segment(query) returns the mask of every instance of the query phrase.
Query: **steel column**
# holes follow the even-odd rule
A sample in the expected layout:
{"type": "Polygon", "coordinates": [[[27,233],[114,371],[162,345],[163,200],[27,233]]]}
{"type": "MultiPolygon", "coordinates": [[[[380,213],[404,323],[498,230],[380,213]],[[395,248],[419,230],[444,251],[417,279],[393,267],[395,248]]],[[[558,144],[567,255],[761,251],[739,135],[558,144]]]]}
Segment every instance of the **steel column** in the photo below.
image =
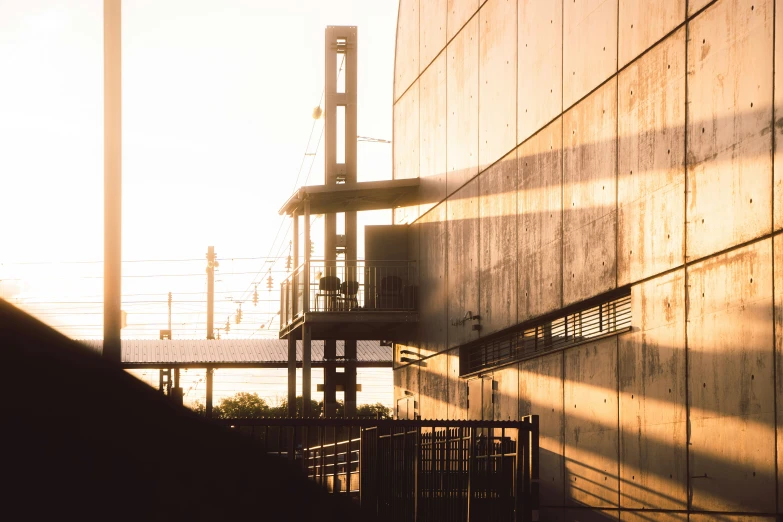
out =
{"type": "Polygon", "coordinates": [[[117,363],[121,363],[121,277],[122,151],[121,32],[121,18],[122,5],[121,0],[104,0],[103,6],[104,12],[104,306],[103,357],[117,363]]]}

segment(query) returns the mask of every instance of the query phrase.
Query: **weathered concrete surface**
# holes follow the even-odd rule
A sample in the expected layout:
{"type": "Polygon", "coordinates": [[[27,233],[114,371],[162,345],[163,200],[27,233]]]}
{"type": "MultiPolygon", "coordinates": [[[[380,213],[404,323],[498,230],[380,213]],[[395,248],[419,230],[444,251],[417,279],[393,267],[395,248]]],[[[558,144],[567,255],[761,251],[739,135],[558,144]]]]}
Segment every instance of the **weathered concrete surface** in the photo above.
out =
{"type": "Polygon", "coordinates": [[[607,83],[565,114],[563,118],[564,134],[564,181],[563,192],[564,218],[564,304],[573,303],[616,287],[616,184],[617,82],[613,80],[607,83]]]}
{"type": "Polygon", "coordinates": [[[720,515],[719,519],[715,515],[703,514],[692,514],[689,520],[692,522],[713,522],[718,519],[720,522],[776,522],[776,517],[765,517],[750,515],[720,515]]]}
{"type": "Polygon", "coordinates": [[[691,16],[714,0],[688,0],[687,4],[687,14],[689,18],[691,16]]]}
{"type": "Polygon", "coordinates": [[[447,39],[451,40],[473,15],[478,11],[479,5],[479,0],[447,0],[447,39]]]}
{"type": "Polygon", "coordinates": [[[445,354],[427,358],[419,364],[419,394],[420,406],[419,411],[423,419],[446,419],[448,415],[448,358],[445,354]]]}
{"type": "Polygon", "coordinates": [[[448,132],[447,155],[448,178],[447,183],[449,195],[455,191],[478,173],[478,103],[479,99],[478,30],[478,17],[474,17],[447,47],[447,128],[448,132]]]}
{"type": "Polygon", "coordinates": [[[619,406],[620,424],[620,502],[622,508],[687,510],[687,470],[686,439],[687,435],[685,371],[685,270],[681,269],[632,287],[632,316],[635,327],[633,331],[618,337],[619,406]]]}
{"type": "Polygon", "coordinates": [[[520,1],[518,5],[518,61],[517,74],[518,96],[517,119],[517,143],[521,143],[555,117],[562,112],[562,2],[542,1],[520,1]]]}
{"type": "Polygon", "coordinates": [[[688,46],[688,150],[687,239],[686,254],[691,261],[763,235],[771,230],[771,123],[773,31],[771,0],[723,0],[711,6],[691,22],[688,46]]]}
{"type": "Polygon", "coordinates": [[[630,512],[624,511],[621,514],[621,520],[625,522],[688,522],[688,513],[655,512],[635,511],[630,512]]]}
{"type": "Polygon", "coordinates": [[[691,478],[692,510],[771,512],[775,510],[775,436],[772,285],[772,240],[768,239],[709,259],[688,268],[687,318],[690,421],[690,474],[691,478]]]}
{"type": "Polygon", "coordinates": [[[457,420],[462,420],[467,419],[467,386],[464,380],[459,377],[459,363],[458,350],[453,350],[446,353],[448,361],[448,403],[447,407],[448,415],[448,419],[457,420]]]}
{"type": "Polygon", "coordinates": [[[567,505],[582,505],[594,507],[618,507],[618,409],[617,382],[617,338],[610,338],[594,343],[581,346],[565,351],[564,398],[565,422],[565,469],[566,501],[567,505]]]}
{"type": "Polygon", "coordinates": [[[564,510],[564,519],[570,522],[607,522],[619,520],[618,515],[618,511],[607,510],[577,509],[572,508],[564,510]]]}
{"type": "Polygon", "coordinates": [[[519,417],[534,414],[539,415],[540,501],[541,505],[555,506],[564,505],[564,465],[563,454],[564,432],[563,399],[563,353],[557,353],[519,363],[519,417]]]}
{"type": "Polygon", "coordinates": [[[489,109],[479,111],[479,160],[480,170],[485,168],[505,155],[516,146],[516,81],[517,49],[516,38],[517,4],[516,0],[488,0],[479,10],[479,77],[480,81],[479,98],[479,107],[484,107],[489,109]]]}
{"type": "Polygon", "coordinates": [[[495,398],[493,414],[494,414],[494,420],[517,420],[519,413],[519,365],[515,364],[493,372],[493,379],[496,383],[495,398]]]}
{"type": "Polygon", "coordinates": [[[564,107],[569,107],[617,71],[617,16],[618,4],[617,0],[580,0],[572,2],[563,2],[564,10],[563,17],[564,31],[563,54],[563,97],[564,107]]]}
{"type": "MultiPolygon", "coordinates": [[[[395,53],[394,101],[397,101],[419,75],[419,0],[400,0],[398,12],[395,53]]],[[[397,121],[395,117],[395,126],[397,121]]]]}
{"type": "Polygon", "coordinates": [[[419,66],[420,72],[423,72],[446,45],[447,39],[447,15],[448,11],[447,0],[427,0],[419,4],[420,24],[420,30],[419,41],[420,45],[419,56],[419,66]],[[425,23],[420,23],[422,19],[425,23]]]}
{"type": "Polygon", "coordinates": [[[419,370],[418,366],[412,365],[404,365],[393,371],[395,411],[394,412],[395,418],[407,418],[405,415],[405,408],[409,408],[411,413],[414,411],[414,402],[418,403],[418,376],[419,370]],[[411,395],[404,393],[408,391],[411,395]]]}
{"type": "Polygon", "coordinates": [[[685,19],[686,0],[619,0],[619,66],[623,67],[661,39],[685,19]]]}
{"type": "MultiPolygon", "coordinates": [[[[417,81],[394,106],[393,112],[394,116],[393,137],[393,175],[395,179],[419,178],[420,160],[419,119],[419,85],[417,81]]],[[[395,209],[395,223],[411,223],[420,216],[419,205],[395,209]]]]}
{"type": "Polygon", "coordinates": [[[517,323],[517,276],[516,272],[517,234],[517,154],[516,149],[479,176],[479,213],[480,219],[479,228],[480,250],[479,295],[481,335],[487,335],[511,326],[517,323]]]}
{"type": "Polygon", "coordinates": [[[473,321],[461,321],[468,311],[475,315],[479,309],[479,237],[478,178],[474,178],[447,201],[449,247],[447,251],[448,289],[448,347],[459,346],[477,338],[479,332],[472,330],[473,321]]]}
{"type": "Polygon", "coordinates": [[[419,80],[420,114],[419,118],[420,158],[421,195],[423,200],[427,202],[439,202],[447,196],[446,145],[446,58],[444,52],[424,71],[419,80]]]}
{"type": "Polygon", "coordinates": [[[446,348],[447,342],[447,309],[446,304],[449,292],[447,284],[446,271],[448,241],[447,236],[446,204],[442,203],[429,211],[417,223],[420,228],[419,296],[419,306],[420,320],[418,324],[418,345],[430,352],[438,352],[446,348]]]}
{"type": "MultiPolygon", "coordinates": [[[[783,449],[783,430],[780,425],[783,420],[783,235],[779,234],[773,237],[774,249],[774,271],[775,329],[776,371],[776,384],[777,426],[776,435],[777,439],[778,499],[783,498],[783,449]]],[[[783,512],[783,505],[778,505],[778,513],[783,512]]]]}
{"type": "Polygon", "coordinates": [[[775,57],[774,90],[775,94],[774,109],[775,147],[774,158],[774,180],[773,197],[774,227],[776,231],[783,229],[783,0],[775,0],[775,9],[776,13],[775,24],[775,57]]]}
{"type": "Polygon", "coordinates": [[[468,420],[482,420],[483,410],[483,387],[485,379],[479,378],[473,378],[465,381],[467,394],[466,401],[466,411],[468,420]]]}
{"type": "Polygon", "coordinates": [[[562,119],[559,118],[518,147],[518,242],[519,251],[517,259],[518,282],[518,321],[522,321],[559,308],[562,302],[562,168],[562,119]]]}
{"type": "Polygon", "coordinates": [[[618,78],[619,122],[618,187],[619,214],[618,231],[618,285],[625,285],[681,265],[683,261],[685,187],[684,151],[685,115],[685,30],[683,27],[620,73],[618,78]]]}
{"type": "Polygon", "coordinates": [[[419,177],[420,160],[419,115],[420,106],[419,101],[419,86],[418,81],[394,106],[393,152],[394,170],[394,179],[405,179],[419,177]]]}

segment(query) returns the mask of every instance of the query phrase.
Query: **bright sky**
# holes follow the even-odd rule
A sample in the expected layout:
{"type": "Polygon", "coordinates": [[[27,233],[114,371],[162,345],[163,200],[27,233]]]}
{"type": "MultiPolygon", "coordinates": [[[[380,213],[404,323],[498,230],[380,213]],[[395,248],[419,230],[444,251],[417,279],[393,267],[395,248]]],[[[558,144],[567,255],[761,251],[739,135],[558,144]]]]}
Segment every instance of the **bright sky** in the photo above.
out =
{"type": "MultiPolygon", "coordinates": [[[[221,262],[216,278],[216,328],[231,315],[231,337],[277,337],[278,285],[285,274],[291,223],[276,213],[293,190],[300,171],[299,185],[323,183],[323,143],[316,149],[324,122],[310,117],[323,91],[324,28],[328,25],[358,25],[359,57],[358,135],[391,140],[393,62],[397,9],[396,0],[298,0],[278,3],[261,0],[124,0],[123,5],[123,309],[129,313],[123,338],[158,338],[158,330],[167,327],[167,292],[173,292],[173,328],[175,338],[205,338],[206,247],[213,244],[221,262]],[[243,323],[237,326],[233,317],[237,300],[243,300],[243,323]],[[254,282],[258,282],[259,305],[250,303],[254,282]],[[275,290],[267,291],[266,278],[271,267],[275,290]],[[265,257],[283,257],[272,267],[265,257]]],[[[103,44],[102,0],[0,0],[0,294],[74,338],[102,338],[103,177],[103,44]]],[[[391,179],[391,145],[359,142],[358,180],[391,179]]],[[[390,223],[390,211],[361,214],[360,223],[390,223]]]]}
{"type": "MultiPolygon", "coordinates": [[[[124,338],[157,337],[159,328],[166,328],[166,293],[174,292],[174,335],[204,338],[205,247],[213,244],[222,261],[218,276],[216,326],[222,326],[237,307],[230,300],[250,299],[253,282],[259,282],[259,306],[244,303],[242,326],[232,322],[231,336],[276,335],[275,327],[252,334],[277,311],[279,281],[285,276],[285,262],[275,265],[273,293],[267,292],[265,281],[270,265],[262,259],[226,261],[230,258],[288,256],[289,222],[276,213],[291,193],[301,166],[300,185],[309,174],[308,184],[323,183],[323,145],[314,153],[324,120],[317,121],[310,146],[306,148],[314,120],[310,116],[323,91],[324,26],[357,25],[359,29],[359,135],[391,140],[393,62],[397,1],[356,1],[124,0],[123,9],[123,260],[193,260],[180,262],[123,264],[123,304],[131,327],[123,331],[124,338]]],[[[0,0],[0,174],[3,183],[0,195],[0,293],[75,337],[101,337],[102,264],[72,261],[100,261],[103,256],[102,0],[0,0]]],[[[359,142],[359,181],[391,178],[391,145],[359,142]]],[[[363,217],[365,222],[390,223],[388,211],[363,217]]]]}

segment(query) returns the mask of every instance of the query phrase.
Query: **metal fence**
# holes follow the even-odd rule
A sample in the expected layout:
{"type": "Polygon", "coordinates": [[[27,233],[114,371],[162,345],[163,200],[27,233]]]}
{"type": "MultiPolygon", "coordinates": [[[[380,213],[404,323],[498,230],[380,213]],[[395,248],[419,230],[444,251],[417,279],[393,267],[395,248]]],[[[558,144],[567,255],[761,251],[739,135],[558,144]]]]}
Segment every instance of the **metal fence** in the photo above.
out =
{"type": "Polygon", "coordinates": [[[312,260],[309,265],[308,278],[305,278],[304,265],[297,267],[281,284],[281,326],[288,325],[304,312],[416,310],[418,303],[418,277],[415,261],[374,261],[366,260],[346,261],[312,260]],[[309,305],[305,311],[304,296],[305,286],[307,286],[309,305]]]}
{"type": "Polygon", "coordinates": [[[334,494],[350,495],[366,510],[382,520],[399,521],[531,521],[538,504],[538,416],[530,416],[517,421],[382,420],[368,419],[230,419],[218,421],[253,437],[264,452],[290,459],[310,477],[334,494]]]}

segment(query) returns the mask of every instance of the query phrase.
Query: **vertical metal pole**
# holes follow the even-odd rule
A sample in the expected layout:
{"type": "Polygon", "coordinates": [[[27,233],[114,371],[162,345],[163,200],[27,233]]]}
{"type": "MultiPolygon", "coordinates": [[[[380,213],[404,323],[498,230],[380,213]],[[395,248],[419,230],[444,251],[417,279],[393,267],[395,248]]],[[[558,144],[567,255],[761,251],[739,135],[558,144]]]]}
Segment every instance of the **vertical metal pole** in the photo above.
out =
{"type": "Polygon", "coordinates": [[[303,338],[302,342],[303,350],[302,375],[302,395],[303,401],[302,416],[306,418],[312,416],[311,407],[311,334],[310,325],[306,323],[302,325],[303,338]]]}
{"type": "MultiPolygon", "coordinates": [[[[292,418],[296,417],[296,343],[297,337],[293,332],[289,334],[288,343],[288,416],[292,418]]],[[[293,270],[296,271],[299,265],[299,216],[297,211],[292,212],[293,225],[292,260],[293,270]]],[[[295,274],[291,281],[289,298],[291,303],[292,316],[296,317],[298,310],[298,300],[300,279],[304,275],[301,273],[295,274]]]]}
{"type": "MultiPolygon", "coordinates": [[[[302,326],[303,348],[302,375],[302,388],[303,406],[302,411],[303,417],[311,417],[310,407],[311,393],[311,335],[310,326],[306,321],[306,316],[302,326]]],[[[309,313],[310,299],[310,250],[309,246],[310,242],[310,203],[309,199],[305,199],[304,204],[304,235],[305,239],[304,258],[304,269],[303,278],[304,282],[303,301],[303,314],[309,313]]]]}
{"type": "Polygon", "coordinates": [[[172,337],[172,332],[171,334],[172,328],[171,316],[172,312],[172,294],[170,291],[168,294],[168,321],[169,339],[173,338],[172,337]]]}
{"type": "Polygon", "coordinates": [[[104,308],[103,357],[117,363],[121,363],[121,262],[122,170],[122,127],[121,64],[121,0],[104,0],[104,195],[104,308]]]}
{"type": "Polygon", "coordinates": [[[211,419],[213,411],[213,368],[207,366],[206,373],[206,406],[205,411],[207,419],[211,419]]]}
{"type": "Polygon", "coordinates": [[[214,246],[209,246],[207,256],[208,263],[207,266],[207,284],[208,288],[207,295],[207,327],[206,338],[210,340],[214,339],[214,327],[213,323],[214,315],[214,279],[215,259],[214,246]]]}
{"type": "Polygon", "coordinates": [[[466,521],[470,522],[472,517],[472,509],[474,506],[473,497],[475,494],[473,480],[472,480],[476,463],[475,455],[476,437],[476,426],[469,427],[470,433],[469,438],[467,480],[467,514],[466,521]]]}
{"type": "Polygon", "coordinates": [[[291,332],[288,338],[288,396],[287,400],[288,416],[292,418],[296,417],[296,344],[297,342],[295,333],[291,332]]]}

